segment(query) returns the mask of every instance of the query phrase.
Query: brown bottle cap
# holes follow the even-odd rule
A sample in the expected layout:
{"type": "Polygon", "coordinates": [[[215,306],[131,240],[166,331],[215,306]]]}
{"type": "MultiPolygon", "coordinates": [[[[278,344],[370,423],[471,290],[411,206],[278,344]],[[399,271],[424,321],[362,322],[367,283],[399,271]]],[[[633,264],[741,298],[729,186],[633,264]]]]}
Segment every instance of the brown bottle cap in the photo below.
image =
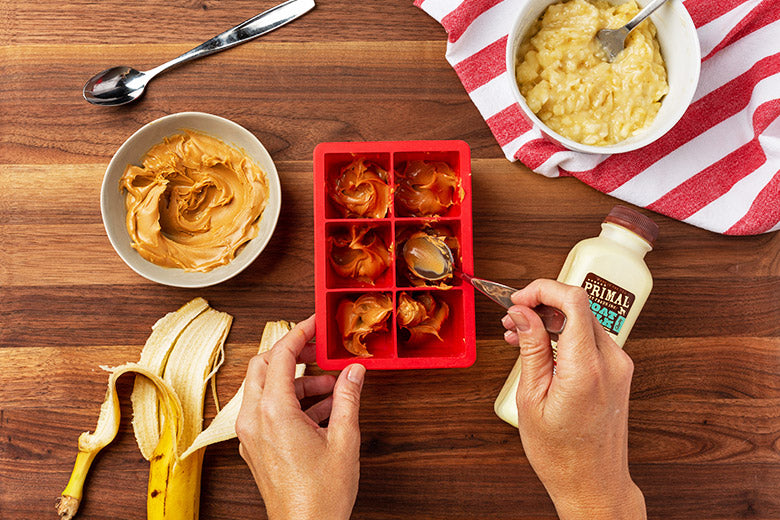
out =
{"type": "Polygon", "coordinates": [[[616,204],[603,221],[612,223],[623,227],[635,233],[648,242],[652,247],[658,235],[659,228],[657,224],[650,218],[628,207],[616,204]]]}

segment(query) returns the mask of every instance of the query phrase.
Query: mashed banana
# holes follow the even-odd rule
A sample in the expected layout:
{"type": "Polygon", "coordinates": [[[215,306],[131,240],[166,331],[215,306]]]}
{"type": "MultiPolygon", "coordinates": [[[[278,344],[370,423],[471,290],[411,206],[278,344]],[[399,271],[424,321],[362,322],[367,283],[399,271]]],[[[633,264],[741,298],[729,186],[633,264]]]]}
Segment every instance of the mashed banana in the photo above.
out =
{"type": "Polygon", "coordinates": [[[640,9],[634,0],[615,6],[604,0],[571,0],[549,6],[530,31],[530,37],[520,45],[517,55],[516,80],[531,110],[554,131],[577,142],[589,145],[608,145],[622,141],[649,126],[655,117],[668,90],[665,66],[656,37],[656,28],[649,19],[640,24],[626,39],[626,46],[613,63],[608,63],[595,37],[599,29],[620,27],[629,21],[640,9]]]}
{"type": "Polygon", "coordinates": [[[206,272],[231,261],[242,246],[257,235],[260,220],[270,194],[266,174],[242,151],[232,147],[215,138],[192,131],[185,131],[181,134],[165,138],[163,142],[152,147],[143,158],[143,166],[128,165],[120,181],[120,189],[126,190],[126,224],[133,246],[143,258],[160,266],[181,268],[190,271],[206,272]]]}

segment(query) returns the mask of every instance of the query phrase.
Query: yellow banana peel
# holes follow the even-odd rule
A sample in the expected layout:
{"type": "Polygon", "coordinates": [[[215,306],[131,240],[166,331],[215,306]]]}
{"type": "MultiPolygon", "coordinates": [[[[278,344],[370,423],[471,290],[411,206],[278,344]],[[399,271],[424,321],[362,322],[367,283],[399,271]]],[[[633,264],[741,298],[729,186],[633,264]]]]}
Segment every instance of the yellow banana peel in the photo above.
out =
{"type": "MultiPolygon", "coordinates": [[[[94,433],[84,432],[79,438],[77,455],[71,477],[56,506],[61,519],[69,520],[75,516],[82,497],[85,478],[97,453],[114,439],[119,428],[120,410],[115,381],[123,374],[134,373],[136,378],[132,396],[134,433],[141,453],[150,463],[149,481],[147,495],[147,518],[151,520],[198,520],[202,464],[205,447],[213,443],[235,438],[235,421],[243,399],[244,383],[224,408],[220,410],[207,429],[203,430],[203,410],[206,388],[213,380],[224,358],[224,344],[232,322],[232,316],[210,308],[204,299],[196,298],[172,313],[167,314],[155,324],[137,363],[130,363],[111,369],[107,391],[94,433]]],[[[258,352],[268,350],[291,329],[292,325],[285,321],[266,323],[258,352]]],[[[296,366],[296,377],[303,375],[305,364],[296,366]]]]}

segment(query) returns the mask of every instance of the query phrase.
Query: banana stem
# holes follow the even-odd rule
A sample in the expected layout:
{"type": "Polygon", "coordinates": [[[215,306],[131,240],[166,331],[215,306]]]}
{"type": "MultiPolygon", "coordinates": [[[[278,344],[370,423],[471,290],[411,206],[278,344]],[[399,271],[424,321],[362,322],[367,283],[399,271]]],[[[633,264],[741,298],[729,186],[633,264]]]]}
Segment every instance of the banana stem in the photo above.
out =
{"type": "Polygon", "coordinates": [[[82,496],[84,483],[90,467],[99,450],[93,451],[84,451],[80,449],[77,455],[73,470],[69,481],[61,496],[58,500],[56,505],[58,514],[62,520],[71,520],[76,514],[78,510],[82,496]]]}

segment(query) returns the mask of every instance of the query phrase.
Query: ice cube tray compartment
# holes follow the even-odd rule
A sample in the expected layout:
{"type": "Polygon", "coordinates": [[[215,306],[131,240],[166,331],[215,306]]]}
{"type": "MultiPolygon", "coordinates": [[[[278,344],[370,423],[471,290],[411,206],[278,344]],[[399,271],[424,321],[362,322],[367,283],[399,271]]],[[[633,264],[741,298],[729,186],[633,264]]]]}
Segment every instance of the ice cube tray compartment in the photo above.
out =
{"type": "MultiPolygon", "coordinates": [[[[395,221],[395,260],[396,280],[395,285],[400,288],[415,287],[407,275],[408,270],[403,257],[403,246],[405,239],[410,233],[430,227],[447,235],[454,236],[460,245],[459,251],[453,251],[456,269],[462,269],[461,249],[463,249],[462,242],[461,225],[459,220],[449,218],[436,220],[415,218],[395,221]]],[[[446,284],[452,287],[460,285],[464,282],[459,278],[455,278],[446,284]]],[[[422,287],[437,287],[441,285],[432,281],[433,285],[422,287]]]]}
{"type": "MultiPolygon", "coordinates": [[[[430,219],[438,217],[460,217],[461,211],[462,201],[458,200],[445,212],[438,215],[424,216],[420,215],[406,214],[403,208],[403,204],[399,204],[398,199],[398,187],[403,181],[397,178],[396,172],[403,172],[408,162],[413,161],[443,162],[448,164],[460,178],[459,172],[463,171],[460,163],[461,157],[458,151],[429,151],[425,152],[415,151],[409,152],[400,152],[393,154],[394,194],[394,202],[395,214],[399,219],[414,218],[425,218],[430,219]]],[[[466,168],[470,173],[470,168],[466,168]]]]}
{"type": "MultiPolygon", "coordinates": [[[[434,298],[447,304],[450,310],[450,316],[444,323],[440,332],[441,340],[432,335],[427,335],[424,340],[412,343],[404,340],[404,332],[396,321],[397,353],[399,358],[455,358],[465,355],[467,346],[462,320],[451,320],[453,313],[463,308],[463,296],[462,289],[458,288],[449,290],[434,290],[426,288],[410,289],[406,293],[414,296],[423,292],[430,292],[434,298]]],[[[397,316],[398,302],[398,294],[405,291],[399,291],[396,295],[395,307],[397,316]]]]}
{"type": "MultiPolygon", "coordinates": [[[[393,189],[392,181],[391,160],[391,154],[378,152],[367,151],[366,153],[357,153],[347,152],[326,154],[323,158],[323,171],[326,175],[323,179],[325,189],[321,195],[325,200],[325,218],[330,219],[348,219],[352,220],[367,217],[344,216],[338,206],[332,201],[329,185],[332,176],[337,174],[340,170],[353,162],[357,157],[361,157],[379,166],[388,173],[387,184],[393,189]]],[[[391,197],[388,212],[383,218],[390,218],[393,213],[393,198],[391,197]]]]}
{"type": "Polygon", "coordinates": [[[394,253],[392,225],[390,221],[373,219],[366,220],[343,222],[330,222],[326,224],[326,242],[325,246],[326,252],[326,289],[365,288],[369,289],[388,288],[392,289],[394,285],[393,260],[394,253]],[[340,232],[348,231],[350,227],[359,228],[369,228],[380,236],[387,247],[391,262],[388,268],[372,284],[355,278],[342,276],[335,271],[329,256],[331,237],[340,232]]]}
{"type": "MultiPolygon", "coordinates": [[[[394,296],[391,292],[378,290],[374,291],[365,290],[353,292],[329,292],[326,297],[327,313],[331,318],[327,336],[327,358],[336,362],[347,362],[344,366],[354,360],[364,360],[371,363],[381,362],[390,359],[395,359],[397,355],[395,346],[396,338],[394,312],[390,317],[387,323],[387,331],[380,331],[369,334],[366,338],[367,349],[374,355],[370,358],[358,358],[345,349],[339,329],[336,323],[337,310],[340,303],[346,299],[355,300],[362,295],[368,293],[384,293],[391,297],[394,309],[396,304],[394,296]]],[[[318,349],[320,343],[318,338],[318,349]]]]}

